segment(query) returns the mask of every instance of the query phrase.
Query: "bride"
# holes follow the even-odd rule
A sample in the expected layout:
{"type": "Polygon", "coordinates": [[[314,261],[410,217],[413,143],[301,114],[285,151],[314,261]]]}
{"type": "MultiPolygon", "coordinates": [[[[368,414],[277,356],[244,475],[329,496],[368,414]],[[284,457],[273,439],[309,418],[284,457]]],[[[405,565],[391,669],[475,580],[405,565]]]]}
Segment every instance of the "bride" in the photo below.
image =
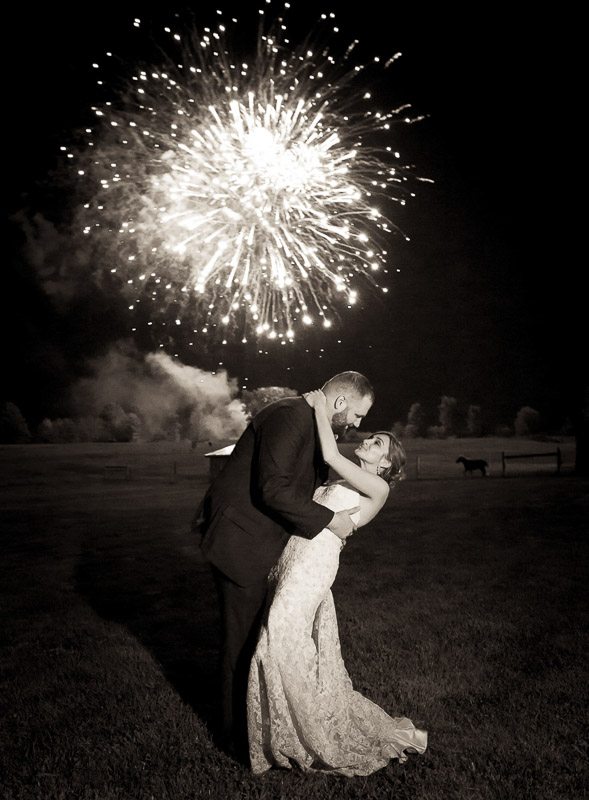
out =
{"type": "MultiPolygon", "coordinates": [[[[345,543],[327,528],[312,539],[292,536],[269,577],[270,582],[267,611],[249,673],[247,701],[250,762],[254,773],[261,773],[274,766],[286,768],[297,767],[305,771],[324,771],[348,776],[369,774],[385,766],[390,759],[407,760],[406,752],[425,752],[428,733],[414,727],[409,718],[394,718],[354,689],[342,659],[334,604],[331,589],[338,570],[340,552],[345,543]]],[[[378,432],[367,438],[355,451],[360,467],[339,453],[326,411],[326,397],[320,389],[303,395],[314,410],[323,458],[344,481],[317,488],[314,500],[335,511],[354,506],[361,508],[354,517],[358,528],[367,524],[383,506],[388,496],[390,483],[402,479],[405,456],[402,446],[391,432],[378,432]]]]}

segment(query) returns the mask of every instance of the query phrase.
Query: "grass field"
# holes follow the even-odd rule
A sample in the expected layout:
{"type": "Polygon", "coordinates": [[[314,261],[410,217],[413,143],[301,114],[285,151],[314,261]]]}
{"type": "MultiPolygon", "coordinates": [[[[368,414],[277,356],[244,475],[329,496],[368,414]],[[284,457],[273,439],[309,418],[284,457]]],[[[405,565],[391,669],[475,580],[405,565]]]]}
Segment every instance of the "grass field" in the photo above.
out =
{"type": "Polygon", "coordinates": [[[379,517],[348,543],[334,588],[344,656],[356,688],[395,715],[406,715],[429,732],[429,751],[401,765],[394,763],[370,777],[353,779],[275,771],[256,778],[216,747],[217,612],[212,580],[189,533],[189,520],[209,481],[203,451],[172,445],[31,445],[0,448],[2,480],[2,609],[0,775],[2,800],[176,800],[208,798],[317,800],[356,798],[410,800],[573,800],[587,796],[587,550],[589,481],[572,476],[573,443],[561,443],[565,463],[558,478],[550,458],[511,463],[507,479],[500,478],[500,452],[549,452],[554,443],[485,440],[409,441],[409,478],[394,491],[379,517]],[[464,477],[455,459],[459,454],[490,460],[492,478],[464,477]],[[104,466],[129,465],[131,480],[104,479],[104,466]]]}

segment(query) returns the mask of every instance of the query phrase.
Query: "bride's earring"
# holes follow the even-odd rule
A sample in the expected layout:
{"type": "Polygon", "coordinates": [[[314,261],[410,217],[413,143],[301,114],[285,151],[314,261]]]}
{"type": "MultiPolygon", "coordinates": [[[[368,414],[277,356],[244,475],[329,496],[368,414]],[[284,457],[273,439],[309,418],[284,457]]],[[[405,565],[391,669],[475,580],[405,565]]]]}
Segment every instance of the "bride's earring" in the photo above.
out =
{"type": "Polygon", "coordinates": [[[377,473],[375,473],[379,476],[382,476],[390,466],[390,461],[389,463],[385,465],[381,464],[377,467],[377,473]]]}

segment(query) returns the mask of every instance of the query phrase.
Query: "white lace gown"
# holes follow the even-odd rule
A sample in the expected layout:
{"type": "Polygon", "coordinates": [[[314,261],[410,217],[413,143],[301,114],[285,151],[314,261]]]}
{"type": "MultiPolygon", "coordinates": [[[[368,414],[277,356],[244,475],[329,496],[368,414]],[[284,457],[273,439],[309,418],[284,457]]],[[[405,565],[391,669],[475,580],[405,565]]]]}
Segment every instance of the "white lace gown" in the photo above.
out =
{"type": "MultiPolygon", "coordinates": [[[[286,768],[297,766],[304,771],[327,771],[348,776],[369,774],[383,767],[392,759],[407,760],[406,752],[424,753],[427,745],[427,732],[417,729],[407,717],[394,718],[354,689],[341,655],[336,615],[331,588],[338,570],[341,541],[327,528],[311,540],[292,536],[270,576],[270,604],[250,669],[247,702],[250,759],[253,773],[261,773],[275,766],[286,768]]],[[[318,488],[314,500],[335,511],[358,505],[358,493],[340,484],[318,488]]]]}

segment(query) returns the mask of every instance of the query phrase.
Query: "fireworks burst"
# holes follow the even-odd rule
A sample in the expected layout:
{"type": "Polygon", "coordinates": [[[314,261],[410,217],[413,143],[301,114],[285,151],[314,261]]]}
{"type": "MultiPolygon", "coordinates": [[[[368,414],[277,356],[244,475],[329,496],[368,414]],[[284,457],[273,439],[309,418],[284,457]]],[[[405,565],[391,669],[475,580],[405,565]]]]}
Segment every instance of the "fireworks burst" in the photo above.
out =
{"type": "MultiPolygon", "coordinates": [[[[96,119],[79,154],[70,149],[85,192],[83,231],[95,240],[130,293],[132,311],[151,303],[148,313],[173,305],[177,324],[188,322],[195,333],[251,332],[270,339],[293,340],[296,326],[318,324],[329,328],[341,307],[356,303],[359,281],[381,289],[377,278],[387,265],[386,239],[395,227],[376,204],[382,199],[405,203],[407,176],[392,145],[384,143],[394,120],[408,121],[406,107],[379,112],[372,108],[368,91],[354,88],[366,65],[353,63],[357,41],[336,58],[325,45],[290,47],[283,16],[267,29],[262,11],[255,53],[250,60],[236,56],[222,14],[216,26],[184,36],[167,27],[168,43],[163,65],[142,67],[102,105],[93,108],[96,119]]],[[[373,62],[386,69],[397,56],[373,62]]],[[[335,33],[333,14],[322,19],[335,33]]]]}

